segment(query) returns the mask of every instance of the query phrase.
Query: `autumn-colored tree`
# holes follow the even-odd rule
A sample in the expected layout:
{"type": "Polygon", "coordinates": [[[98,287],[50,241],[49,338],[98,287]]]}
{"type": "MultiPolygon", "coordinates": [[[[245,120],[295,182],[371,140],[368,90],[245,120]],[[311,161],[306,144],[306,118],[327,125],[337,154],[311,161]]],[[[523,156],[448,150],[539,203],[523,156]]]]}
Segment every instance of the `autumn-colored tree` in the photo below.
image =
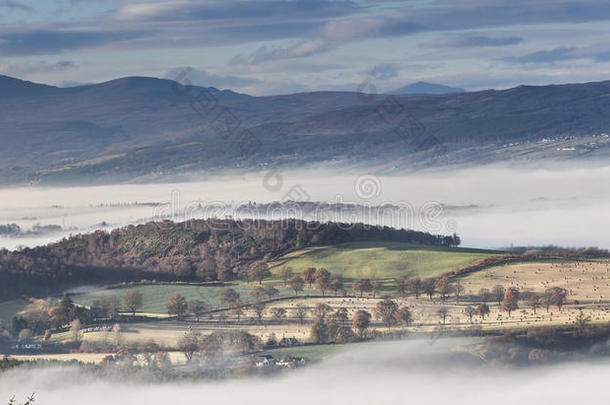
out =
{"type": "Polygon", "coordinates": [[[125,295],[123,300],[125,308],[131,312],[134,319],[137,310],[142,307],[143,303],[143,297],[142,293],[138,290],[131,290],[125,295]]]}
{"type": "Polygon", "coordinates": [[[404,326],[407,327],[413,322],[413,316],[411,311],[408,307],[404,306],[401,306],[396,312],[395,317],[397,321],[398,322],[404,326]]]}
{"type": "Polygon", "coordinates": [[[312,267],[311,267],[304,269],[301,274],[303,281],[309,284],[309,288],[312,288],[312,286],[315,280],[315,277],[316,269],[312,267]]]}
{"type": "Polygon", "coordinates": [[[435,288],[441,296],[441,301],[445,301],[451,290],[449,278],[446,276],[444,276],[437,279],[434,284],[435,288]]]}
{"type": "Polygon", "coordinates": [[[314,278],[316,282],[319,280],[325,280],[326,284],[330,282],[331,276],[330,272],[326,269],[325,268],[321,268],[316,270],[314,274],[314,278]]]}
{"type": "Polygon", "coordinates": [[[249,295],[254,298],[255,301],[261,301],[264,299],[265,293],[265,287],[261,286],[262,285],[257,285],[249,291],[248,295],[249,295]]]}
{"type": "Polygon", "coordinates": [[[289,284],[292,290],[294,290],[296,296],[301,291],[303,291],[305,282],[302,277],[298,276],[295,276],[290,279],[289,284]]]}
{"type": "Polygon", "coordinates": [[[366,331],[370,325],[371,315],[370,313],[364,310],[359,310],[354,313],[352,320],[352,328],[359,337],[360,339],[364,338],[366,331]]]}
{"type": "Polygon", "coordinates": [[[388,328],[398,322],[396,317],[398,309],[398,304],[394,301],[390,299],[385,299],[378,302],[375,308],[375,317],[383,322],[388,328]]]}
{"type": "Polygon", "coordinates": [[[370,292],[372,291],[372,287],[371,283],[369,279],[360,279],[353,282],[352,288],[354,292],[355,293],[359,293],[359,294],[361,298],[365,292],[370,292]]]}
{"type": "Polygon", "coordinates": [[[297,318],[298,319],[300,324],[303,324],[305,319],[307,315],[307,307],[306,307],[302,304],[297,304],[293,310],[295,318],[297,318]]]}
{"type": "Polygon", "coordinates": [[[68,317],[63,309],[58,306],[54,306],[56,307],[51,307],[48,313],[49,315],[49,320],[53,326],[57,329],[61,328],[64,325],[68,322],[68,317]]]}
{"type": "Polygon", "coordinates": [[[337,295],[339,291],[343,291],[344,289],[343,285],[343,281],[341,277],[336,277],[332,278],[329,285],[331,291],[332,290],[333,291],[335,295],[337,295]]]}
{"type": "Polygon", "coordinates": [[[284,287],[288,286],[287,285],[288,280],[293,277],[294,273],[293,269],[291,267],[287,267],[285,266],[280,269],[278,273],[278,276],[283,282],[284,287]]]}
{"type": "Polygon", "coordinates": [[[197,322],[199,322],[200,318],[204,313],[208,311],[208,306],[205,301],[199,300],[193,300],[188,302],[188,309],[195,317],[197,322]]]}
{"type": "Polygon", "coordinates": [[[479,316],[483,319],[490,313],[490,309],[488,305],[485,303],[483,303],[477,306],[477,312],[479,316]]]}
{"type": "Polygon", "coordinates": [[[491,294],[497,302],[500,306],[503,299],[505,294],[505,288],[501,285],[495,285],[492,289],[491,294]]]}
{"type": "Polygon", "coordinates": [[[322,296],[325,296],[326,290],[327,292],[330,288],[330,280],[326,278],[316,278],[315,284],[317,289],[322,293],[322,296]]]}
{"type": "Polygon", "coordinates": [[[262,284],[262,282],[265,278],[270,276],[271,274],[267,264],[264,260],[260,260],[253,263],[249,266],[247,272],[249,280],[256,281],[260,284],[262,284]]]}
{"type": "Polygon", "coordinates": [[[237,300],[240,299],[240,295],[235,289],[228,287],[224,287],[226,288],[221,289],[218,295],[218,298],[221,303],[230,307],[232,303],[237,300]]]}
{"type": "Polygon", "coordinates": [[[504,297],[501,303],[501,310],[508,312],[508,316],[510,317],[512,311],[518,309],[519,291],[516,287],[510,287],[506,289],[504,297]]]}
{"type": "Polygon", "coordinates": [[[172,315],[180,317],[186,313],[188,307],[186,299],[180,294],[175,294],[169,298],[166,304],[167,311],[169,315],[172,315]]]}

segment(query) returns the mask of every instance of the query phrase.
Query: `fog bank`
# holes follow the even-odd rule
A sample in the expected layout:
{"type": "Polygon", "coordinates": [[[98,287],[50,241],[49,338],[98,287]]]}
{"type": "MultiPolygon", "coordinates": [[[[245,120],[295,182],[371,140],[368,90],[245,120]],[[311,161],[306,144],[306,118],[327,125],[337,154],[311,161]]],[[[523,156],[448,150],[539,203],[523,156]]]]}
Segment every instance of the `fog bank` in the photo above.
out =
{"type": "MultiPolygon", "coordinates": [[[[595,245],[610,249],[610,189],[604,186],[610,179],[610,166],[555,166],[520,167],[496,165],[458,170],[440,170],[410,174],[374,176],[362,171],[333,170],[265,171],[239,176],[222,176],[186,183],[104,186],[61,188],[44,188],[36,187],[0,189],[0,224],[16,223],[26,230],[37,224],[61,226],[64,230],[58,234],[14,238],[0,237],[0,247],[14,248],[19,245],[32,246],[56,240],[71,233],[86,232],[99,228],[110,229],[127,224],[159,219],[164,215],[175,220],[189,220],[187,210],[195,202],[205,204],[222,202],[232,204],[253,202],[263,203],[277,201],[302,200],[370,205],[397,204],[412,207],[415,215],[421,217],[421,209],[433,204],[444,207],[438,227],[421,220],[413,220],[413,228],[436,233],[459,232],[465,246],[497,248],[511,245],[530,245],[553,244],[568,246],[595,245]]],[[[348,217],[350,221],[370,221],[365,217],[348,217]]],[[[383,223],[400,228],[406,224],[383,223]]]]}
{"type": "Polygon", "coordinates": [[[574,363],[526,369],[493,370],[470,366],[460,357],[452,356],[442,342],[433,345],[428,340],[366,344],[311,367],[268,378],[243,378],[224,381],[174,384],[143,384],[101,381],[80,374],[73,368],[30,371],[12,371],[0,376],[0,392],[5,396],[14,392],[22,398],[34,391],[38,392],[36,403],[51,405],[80,403],[93,404],[186,404],[209,403],[238,404],[284,404],[307,405],[324,403],[359,405],[421,403],[434,405],[455,404],[553,404],[596,403],[606,396],[605,383],[610,377],[610,364],[574,363]]]}

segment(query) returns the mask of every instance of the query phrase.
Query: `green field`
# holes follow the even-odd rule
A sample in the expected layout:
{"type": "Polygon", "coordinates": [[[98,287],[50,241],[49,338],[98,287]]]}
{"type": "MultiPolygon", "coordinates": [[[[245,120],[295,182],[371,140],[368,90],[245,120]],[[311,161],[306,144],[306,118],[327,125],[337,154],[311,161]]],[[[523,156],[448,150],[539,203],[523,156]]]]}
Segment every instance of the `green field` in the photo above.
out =
{"type": "MultiPolygon", "coordinates": [[[[104,296],[113,295],[119,296],[122,299],[129,291],[138,290],[143,294],[143,307],[137,312],[152,313],[166,313],[166,304],[168,300],[172,295],[179,294],[185,297],[187,301],[196,300],[202,300],[208,303],[211,309],[217,309],[222,307],[218,299],[218,293],[225,286],[215,285],[186,285],[164,284],[158,284],[154,285],[146,285],[108,289],[100,289],[92,292],[71,296],[77,304],[89,306],[96,300],[104,296]]],[[[251,297],[247,294],[256,284],[235,283],[227,286],[234,289],[240,294],[242,301],[247,302],[251,301],[251,297]]],[[[290,290],[276,286],[280,292],[280,296],[294,296],[294,292],[290,290]]]]}
{"type": "Polygon", "coordinates": [[[272,271],[277,271],[284,266],[288,266],[299,272],[308,267],[325,268],[335,275],[339,275],[347,279],[366,278],[390,279],[405,274],[415,277],[433,277],[467,265],[481,259],[501,253],[502,252],[476,249],[429,247],[402,243],[384,242],[355,242],[326,247],[305,249],[290,253],[272,263],[272,271]]]}
{"type": "Polygon", "coordinates": [[[0,321],[2,321],[6,327],[10,327],[12,318],[18,313],[24,310],[27,304],[24,300],[19,299],[15,300],[0,302],[0,321]]]}

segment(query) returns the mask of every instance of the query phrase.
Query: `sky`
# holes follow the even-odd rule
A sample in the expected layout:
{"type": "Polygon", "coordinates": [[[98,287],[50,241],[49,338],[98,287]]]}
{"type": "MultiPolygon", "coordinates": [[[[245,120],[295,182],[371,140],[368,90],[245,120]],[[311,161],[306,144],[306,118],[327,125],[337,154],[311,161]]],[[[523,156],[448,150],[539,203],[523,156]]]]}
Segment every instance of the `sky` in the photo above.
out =
{"type": "Polygon", "coordinates": [[[187,67],[192,67],[188,79],[194,84],[232,89],[254,95],[285,94],[304,91],[331,90],[386,92],[417,81],[426,81],[474,90],[557,83],[600,81],[610,77],[610,1],[597,0],[291,0],[0,0],[0,74],[61,86],[100,82],[126,76],[148,76],[174,79],[187,67]]]}

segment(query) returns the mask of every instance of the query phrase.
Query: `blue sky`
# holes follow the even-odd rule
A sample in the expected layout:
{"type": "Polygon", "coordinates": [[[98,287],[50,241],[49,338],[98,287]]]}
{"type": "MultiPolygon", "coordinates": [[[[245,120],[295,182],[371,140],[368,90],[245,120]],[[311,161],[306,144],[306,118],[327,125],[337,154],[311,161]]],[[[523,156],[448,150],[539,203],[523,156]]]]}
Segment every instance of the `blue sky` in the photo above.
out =
{"type": "Polygon", "coordinates": [[[0,0],[0,74],[57,85],[99,82],[125,76],[175,77],[186,65],[193,68],[189,78],[194,83],[261,95],[316,90],[357,90],[363,82],[372,85],[378,91],[388,91],[416,81],[422,80],[466,88],[470,90],[511,87],[521,84],[542,84],[610,80],[610,2],[595,0],[566,1],[562,0],[410,0],[406,1],[306,0],[0,0]]]}

